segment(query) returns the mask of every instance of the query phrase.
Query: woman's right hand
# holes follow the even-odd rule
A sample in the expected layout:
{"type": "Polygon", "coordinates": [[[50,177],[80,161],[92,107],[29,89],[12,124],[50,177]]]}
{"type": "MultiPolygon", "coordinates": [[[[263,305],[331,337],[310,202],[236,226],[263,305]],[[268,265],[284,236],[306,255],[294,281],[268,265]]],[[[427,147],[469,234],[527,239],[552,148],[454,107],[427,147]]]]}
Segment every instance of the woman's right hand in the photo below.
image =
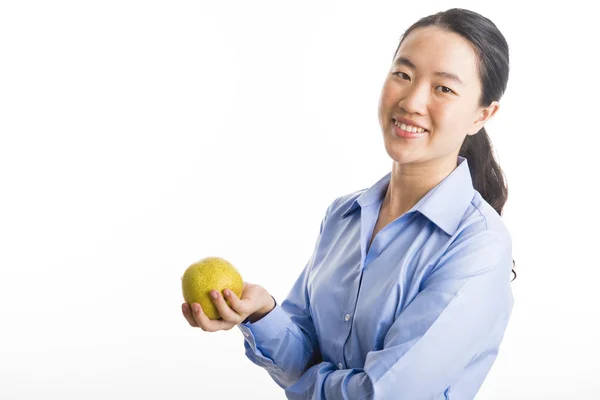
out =
{"type": "Polygon", "coordinates": [[[212,299],[221,317],[219,320],[210,320],[202,310],[200,304],[194,303],[190,305],[186,303],[182,303],[182,311],[183,315],[189,324],[193,327],[198,327],[207,332],[214,332],[222,330],[228,330],[241,323],[247,318],[252,322],[256,322],[271,311],[275,307],[275,303],[272,297],[262,286],[245,282],[244,283],[241,299],[236,296],[230,289],[224,289],[222,294],[217,291],[211,291],[212,299]],[[232,306],[230,307],[225,300],[227,300],[232,306]],[[216,299],[213,297],[216,293],[216,299]]]}

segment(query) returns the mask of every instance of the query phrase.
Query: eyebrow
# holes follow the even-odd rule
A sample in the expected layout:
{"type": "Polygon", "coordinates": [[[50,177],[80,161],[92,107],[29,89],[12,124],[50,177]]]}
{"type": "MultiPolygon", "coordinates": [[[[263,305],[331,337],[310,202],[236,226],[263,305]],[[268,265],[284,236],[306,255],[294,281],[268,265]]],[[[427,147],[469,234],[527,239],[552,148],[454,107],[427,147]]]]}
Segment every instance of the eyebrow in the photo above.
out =
{"type": "MultiPolygon", "coordinates": [[[[458,75],[448,72],[439,71],[434,73],[437,76],[441,76],[453,80],[462,85],[464,84],[463,82],[458,75]]],[[[399,57],[394,61],[394,65],[398,66],[399,65],[404,65],[412,69],[416,69],[416,67],[414,63],[407,58],[405,57],[399,57]]]]}

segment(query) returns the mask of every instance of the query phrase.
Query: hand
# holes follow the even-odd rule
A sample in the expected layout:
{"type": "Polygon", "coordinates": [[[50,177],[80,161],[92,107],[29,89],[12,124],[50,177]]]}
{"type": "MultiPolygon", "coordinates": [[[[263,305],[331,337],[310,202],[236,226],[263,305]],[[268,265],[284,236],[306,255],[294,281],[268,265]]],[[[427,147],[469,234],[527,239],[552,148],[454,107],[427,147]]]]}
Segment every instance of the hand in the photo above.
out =
{"type": "Polygon", "coordinates": [[[241,323],[249,317],[250,322],[255,322],[267,314],[275,307],[275,303],[272,297],[264,288],[259,285],[244,282],[241,299],[236,296],[231,290],[225,289],[222,294],[217,291],[212,291],[211,294],[216,293],[218,299],[212,299],[222,319],[218,320],[210,320],[203,312],[200,304],[194,303],[190,305],[186,303],[182,303],[182,312],[188,323],[193,327],[198,327],[207,332],[215,332],[221,330],[228,330],[241,323]],[[225,300],[229,301],[230,307],[225,300]]]}

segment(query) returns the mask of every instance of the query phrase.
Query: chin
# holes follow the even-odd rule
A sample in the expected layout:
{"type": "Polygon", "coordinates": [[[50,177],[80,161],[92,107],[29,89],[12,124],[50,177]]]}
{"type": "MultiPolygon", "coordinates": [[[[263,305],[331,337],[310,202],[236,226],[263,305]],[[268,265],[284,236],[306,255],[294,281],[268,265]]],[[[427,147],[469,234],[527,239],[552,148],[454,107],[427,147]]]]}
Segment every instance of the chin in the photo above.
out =
{"type": "Polygon", "coordinates": [[[390,158],[395,162],[401,165],[414,163],[420,160],[419,152],[414,150],[408,149],[403,146],[395,144],[390,145],[392,146],[386,146],[386,151],[390,158]]]}

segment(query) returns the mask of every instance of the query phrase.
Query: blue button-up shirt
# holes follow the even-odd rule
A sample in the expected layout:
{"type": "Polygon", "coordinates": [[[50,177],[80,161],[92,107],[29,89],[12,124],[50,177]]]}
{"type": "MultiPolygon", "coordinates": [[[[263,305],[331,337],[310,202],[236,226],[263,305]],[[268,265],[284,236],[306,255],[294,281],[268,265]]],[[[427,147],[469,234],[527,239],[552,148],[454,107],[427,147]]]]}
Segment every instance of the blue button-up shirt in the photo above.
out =
{"type": "Polygon", "coordinates": [[[248,359],[266,370],[290,399],[473,399],[496,358],[513,306],[510,278],[512,263],[511,237],[500,216],[473,187],[467,160],[459,156],[457,168],[428,193],[410,210],[383,228],[368,247],[391,176],[390,172],[370,188],[339,197],[329,206],[322,221],[314,252],[284,301],[259,321],[237,325],[245,337],[244,345],[248,359]]]}

